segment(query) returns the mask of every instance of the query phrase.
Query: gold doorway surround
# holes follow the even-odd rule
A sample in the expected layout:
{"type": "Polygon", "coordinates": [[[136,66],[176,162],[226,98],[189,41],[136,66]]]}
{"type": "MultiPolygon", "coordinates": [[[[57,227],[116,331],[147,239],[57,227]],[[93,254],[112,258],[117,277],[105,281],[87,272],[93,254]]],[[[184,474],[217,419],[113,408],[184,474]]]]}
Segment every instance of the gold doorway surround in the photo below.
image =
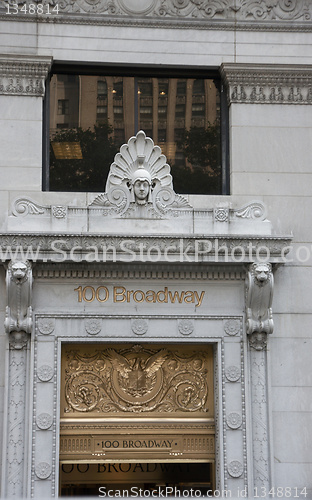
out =
{"type": "Polygon", "coordinates": [[[62,369],[60,462],[64,463],[147,462],[182,461],[195,462],[214,462],[215,455],[214,434],[213,359],[212,346],[189,346],[146,344],[91,344],[65,344],[62,350],[62,369]]]}

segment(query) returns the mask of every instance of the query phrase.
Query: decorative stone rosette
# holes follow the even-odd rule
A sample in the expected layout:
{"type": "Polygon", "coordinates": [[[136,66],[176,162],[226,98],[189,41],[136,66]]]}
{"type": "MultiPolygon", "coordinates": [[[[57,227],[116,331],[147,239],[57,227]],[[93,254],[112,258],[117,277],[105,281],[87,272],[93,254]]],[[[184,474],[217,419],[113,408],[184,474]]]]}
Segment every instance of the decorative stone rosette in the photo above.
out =
{"type": "Polygon", "coordinates": [[[234,430],[234,429],[238,429],[242,424],[242,418],[240,414],[236,412],[230,412],[226,420],[227,422],[228,427],[234,430]]]}
{"type": "Polygon", "coordinates": [[[51,474],[52,470],[51,465],[46,462],[41,462],[37,464],[35,469],[35,473],[38,478],[43,480],[49,478],[49,477],[51,474]]]}
{"type": "Polygon", "coordinates": [[[225,369],[225,376],[227,380],[231,382],[235,382],[239,380],[241,375],[240,370],[237,366],[231,365],[225,369]]]}
{"type": "Polygon", "coordinates": [[[39,380],[43,382],[47,382],[51,380],[54,374],[54,371],[52,367],[48,365],[43,365],[39,367],[37,374],[39,380]]]}
{"type": "Polygon", "coordinates": [[[230,319],[231,320],[227,320],[224,325],[224,330],[226,334],[230,336],[234,336],[238,334],[239,333],[241,329],[241,325],[239,321],[238,320],[230,319]]]}
{"type": "Polygon", "coordinates": [[[42,430],[46,430],[50,428],[52,424],[53,420],[51,415],[47,413],[42,413],[37,416],[36,421],[38,428],[42,430]]]}
{"type": "Polygon", "coordinates": [[[133,321],[131,327],[133,333],[137,335],[144,335],[148,330],[148,321],[144,319],[136,319],[134,320],[133,321]]]}
{"type": "Polygon", "coordinates": [[[102,328],[102,323],[100,319],[92,318],[90,319],[86,319],[85,324],[85,329],[88,334],[93,336],[97,335],[101,332],[102,328]]]}
{"type": "Polygon", "coordinates": [[[187,336],[192,334],[194,330],[194,325],[192,321],[188,319],[183,319],[178,322],[178,329],[180,334],[187,336]]]}
{"type": "Polygon", "coordinates": [[[230,476],[234,478],[240,478],[243,473],[243,465],[238,460],[234,460],[229,463],[227,469],[230,476]]]}
{"type": "Polygon", "coordinates": [[[43,335],[49,335],[52,333],[53,333],[55,326],[55,322],[53,318],[40,318],[38,321],[38,332],[43,335]]]}
{"type": "Polygon", "coordinates": [[[214,211],[214,217],[215,221],[220,222],[227,222],[229,219],[229,210],[230,209],[221,207],[219,208],[215,208],[214,211]]]}
{"type": "Polygon", "coordinates": [[[52,214],[54,218],[59,219],[63,219],[67,217],[67,206],[52,206],[52,214]]]}

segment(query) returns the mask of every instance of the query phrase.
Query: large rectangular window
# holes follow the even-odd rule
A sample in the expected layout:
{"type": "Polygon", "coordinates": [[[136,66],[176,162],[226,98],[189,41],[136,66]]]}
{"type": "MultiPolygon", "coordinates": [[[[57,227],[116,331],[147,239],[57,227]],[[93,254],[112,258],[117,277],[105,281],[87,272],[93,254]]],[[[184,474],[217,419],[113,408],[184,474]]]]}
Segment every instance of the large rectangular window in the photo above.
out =
{"type": "Polygon", "coordinates": [[[227,190],[226,182],[224,150],[222,143],[225,139],[222,128],[221,91],[217,75],[208,75],[204,72],[181,71],[177,74],[167,71],[153,76],[153,72],[133,75],[128,71],[98,70],[97,74],[80,67],[74,75],[72,70],[57,67],[51,77],[48,109],[49,121],[49,129],[46,133],[47,166],[44,189],[55,191],[80,191],[99,192],[104,191],[109,168],[121,145],[129,140],[139,130],[143,130],[162,150],[171,168],[175,191],[182,194],[226,194],[227,190]]]}

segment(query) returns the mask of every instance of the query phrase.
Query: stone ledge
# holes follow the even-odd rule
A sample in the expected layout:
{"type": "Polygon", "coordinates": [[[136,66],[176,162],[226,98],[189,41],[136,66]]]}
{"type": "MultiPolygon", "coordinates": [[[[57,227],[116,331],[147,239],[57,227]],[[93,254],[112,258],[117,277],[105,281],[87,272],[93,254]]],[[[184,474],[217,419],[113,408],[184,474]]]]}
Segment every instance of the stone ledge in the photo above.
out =
{"type": "Polygon", "coordinates": [[[151,265],[182,263],[201,264],[231,264],[240,265],[257,260],[280,264],[286,262],[285,257],[290,249],[291,236],[282,236],[212,235],[176,235],[172,236],[164,235],[147,235],[143,236],[119,235],[100,236],[84,234],[43,234],[37,233],[27,234],[10,233],[0,235],[0,260],[4,262],[11,260],[23,260],[27,259],[34,262],[49,262],[58,263],[67,262],[92,264],[93,263],[122,263],[127,264],[144,263],[151,265]]]}

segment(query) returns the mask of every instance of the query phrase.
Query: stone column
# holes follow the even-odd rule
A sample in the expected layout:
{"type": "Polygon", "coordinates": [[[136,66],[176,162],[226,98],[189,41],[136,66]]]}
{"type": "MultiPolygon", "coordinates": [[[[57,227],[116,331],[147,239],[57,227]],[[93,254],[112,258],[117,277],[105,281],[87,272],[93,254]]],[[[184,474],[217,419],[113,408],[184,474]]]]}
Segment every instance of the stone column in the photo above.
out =
{"type": "Polygon", "coordinates": [[[6,498],[24,498],[27,494],[27,443],[28,439],[27,428],[27,407],[29,380],[28,382],[29,372],[29,353],[30,335],[32,328],[32,312],[31,303],[32,281],[32,271],[30,263],[21,261],[15,262],[11,261],[8,266],[6,278],[7,298],[5,325],[5,330],[8,335],[8,368],[6,380],[6,391],[5,412],[6,418],[4,425],[4,451],[3,458],[4,462],[2,482],[2,495],[6,498]]]}
{"type": "Polygon", "coordinates": [[[273,286],[273,277],[271,265],[266,263],[255,263],[250,266],[246,282],[246,309],[247,321],[246,325],[249,344],[249,351],[251,394],[252,443],[253,467],[253,492],[249,492],[250,496],[262,494],[265,490],[267,494],[271,485],[271,473],[269,431],[267,367],[267,335],[273,332],[272,306],[273,286]]]}

